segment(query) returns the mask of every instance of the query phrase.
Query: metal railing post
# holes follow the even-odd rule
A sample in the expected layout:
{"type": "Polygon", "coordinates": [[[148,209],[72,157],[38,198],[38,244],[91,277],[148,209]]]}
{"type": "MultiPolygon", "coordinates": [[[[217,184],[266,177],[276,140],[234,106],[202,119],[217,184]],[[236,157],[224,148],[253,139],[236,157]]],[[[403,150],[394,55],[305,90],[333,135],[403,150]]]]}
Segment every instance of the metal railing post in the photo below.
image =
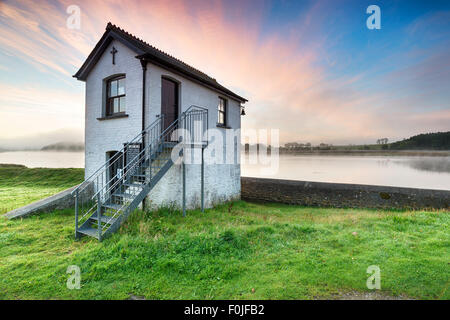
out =
{"type": "Polygon", "coordinates": [[[101,201],[100,193],[98,193],[97,196],[97,209],[98,227],[98,240],[101,241],[102,230],[101,223],[101,201]]]}
{"type": "Polygon", "coordinates": [[[209,126],[209,111],[207,108],[206,113],[206,139],[207,141],[206,140],[207,144],[209,140],[208,132],[209,126]]]}
{"type": "Polygon", "coordinates": [[[151,144],[149,144],[149,154],[148,158],[149,158],[148,162],[149,170],[149,182],[151,182],[152,176],[152,161],[153,163],[152,156],[152,151],[151,144]]]}
{"type": "Polygon", "coordinates": [[[183,184],[182,199],[183,217],[187,216],[186,215],[186,172],[184,158],[184,148],[183,148],[182,173],[183,184]]]}
{"type": "Polygon", "coordinates": [[[75,192],[75,238],[78,239],[78,209],[79,211],[78,204],[78,193],[79,195],[78,187],[75,192]]]}
{"type": "Polygon", "coordinates": [[[201,149],[201,211],[204,212],[204,148],[202,144],[201,149]]]}
{"type": "MultiPolygon", "coordinates": [[[[128,147],[126,148],[124,148],[124,150],[121,156],[122,156],[122,171],[121,176],[122,182],[124,182],[125,174],[125,159],[127,152],[128,147]]],[[[122,186],[120,189],[120,192],[122,192],[122,186]]]]}
{"type": "MultiPolygon", "coordinates": [[[[102,219],[102,202],[106,202],[109,195],[116,189],[122,192],[123,184],[127,182],[127,177],[130,177],[139,170],[147,159],[151,161],[150,157],[153,150],[158,153],[159,149],[158,145],[164,145],[165,138],[178,124],[173,122],[167,129],[163,129],[165,117],[166,116],[162,115],[130,141],[124,144],[123,148],[117,152],[117,156],[112,161],[108,160],[96,170],[79,186],[72,191],[72,195],[75,199],[75,235],[78,239],[84,232],[81,228],[86,219],[97,216],[98,220],[97,226],[98,230],[98,239],[102,240],[103,228],[107,229],[108,225],[103,225],[102,219]],[[135,150],[135,145],[140,143],[143,150],[140,150],[137,155],[127,154],[130,149],[135,150]],[[93,185],[93,195],[86,196],[91,184],[93,185]],[[109,172],[116,172],[117,174],[110,176],[109,172]],[[118,173],[118,169],[121,169],[120,179],[118,173]],[[154,147],[149,144],[155,144],[154,147]]],[[[154,175],[155,170],[151,171],[150,176],[154,175]]],[[[147,170],[146,171],[146,180],[148,179],[147,170]]],[[[123,206],[125,201],[121,201],[123,206]]],[[[116,214],[120,213],[121,208],[116,214]]],[[[91,227],[95,228],[95,224],[91,227]]]]}

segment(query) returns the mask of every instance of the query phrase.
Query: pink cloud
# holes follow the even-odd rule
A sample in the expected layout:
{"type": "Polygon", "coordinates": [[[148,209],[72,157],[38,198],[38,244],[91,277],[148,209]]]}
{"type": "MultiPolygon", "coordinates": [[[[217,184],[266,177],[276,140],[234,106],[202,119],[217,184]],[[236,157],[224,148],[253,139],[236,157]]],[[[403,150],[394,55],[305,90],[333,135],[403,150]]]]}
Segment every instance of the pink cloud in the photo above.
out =
{"type": "MultiPolygon", "coordinates": [[[[263,33],[264,7],[252,11],[235,8],[227,11],[221,1],[135,1],[78,1],[82,13],[81,30],[70,30],[65,27],[68,14],[64,11],[73,1],[61,0],[57,2],[46,2],[22,1],[0,4],[0,16],[4,25],[0,38],[0,47],[47,72],[57,73],[67,78],[76,71],[100,37],[108,21],[115,23],[126,30],[218,79],[219,82],[250,99],[242,125],[247,128],[281,128],[281,141],[350,142],[356,139],[370,141],[387,132],[394,132],[384,114],[378,110],[388,102],[388,108],[395,108],[382,93],[369,93],[356,89],[363,75],[343,76],[331,79],[324,68],[315,62],[325,55],[332,66],[335,62],[324,50],[325,37],[318,37],[313,41],[305,40],[325,16],[317,13],[326,10],[326,3],[318,2],[295,23],[290,24],[287,33],[263,33]]],[[[400,109],[402,115],[408,114],[407,110],[400,109]]],[[[431,115],[430,123],[435,119],[431,115]]],[[[405,132],[411,128],[402,128],[405,132]]]]}

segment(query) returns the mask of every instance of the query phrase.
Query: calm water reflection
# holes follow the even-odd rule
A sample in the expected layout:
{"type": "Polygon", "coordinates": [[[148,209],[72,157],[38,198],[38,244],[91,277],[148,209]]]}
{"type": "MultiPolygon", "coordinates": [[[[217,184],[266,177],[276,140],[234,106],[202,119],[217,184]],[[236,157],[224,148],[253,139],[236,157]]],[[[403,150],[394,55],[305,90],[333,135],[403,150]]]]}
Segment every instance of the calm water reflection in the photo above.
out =
{"type": "Polygon", "coordinates": [[[17,152],[0,152],[0,163],[19,164],[32,168],[37,167],[60,168],[84,168],[84,152],[73,152],[31,151],[19,151],[17,152]]]}
{"type": "Polygon", "coordinates": [[[411,156],[360,156],[302,155],[282,155],[279,161],[279,170],[275,175],[263,174],[261,166],[242,163],[242,176],[248,176],[311,181],[382,185],[434,189],[450,190],[450,157],[438,156],[429,157],[411,156]]]}
{"type": "MultiPolygon", "coordinates": [[[[242,160],[242,176],[248,176],[310,181],[348,183],[368,184],[450,190],[450,157],[446,156],[425,157],[415,156],[364,156],[300,155],[284,155],[279,157],[279,168],[275,174],[264,173],[261,165],[250,165],[242,160]]],[[[73,167],[80,168],[84,167],[84,152],[28,152],[8,152],[0,153],[0,163],[9,163],[22,164],[28,167],[51,167],[56,168],[73,167]]]]}

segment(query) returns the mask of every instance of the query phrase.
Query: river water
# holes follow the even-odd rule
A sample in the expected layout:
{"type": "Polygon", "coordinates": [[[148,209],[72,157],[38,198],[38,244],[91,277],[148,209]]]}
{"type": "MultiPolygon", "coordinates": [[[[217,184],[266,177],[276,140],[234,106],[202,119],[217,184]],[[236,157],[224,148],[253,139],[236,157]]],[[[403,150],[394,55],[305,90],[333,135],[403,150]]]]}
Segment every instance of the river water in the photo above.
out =
{"type": "Polygon", "coordinates": [[[435,189],[450,190],[450,157],[446,156],[384,156],[326,155],[281,155],[279,159],[279,166],[275,173],[269,171],[267,166],[242,164],[242,175],[247,176],[310,181],[323,182],[348,183],[377,185],[435,189]]]}
{"type": "MultiPolygon", "coordinates": [[[[368,155],[364,156],[346,155],[281,155],[277,164],[268,171],[268,167],[260,164],[251,165],[243,159],[241,170],[242,176],[260,177],[325,182],[348,183],[394,186],[433,189],[450,190],[450,156],[378,156],[368,155]]],[[[20,152],[6,152],[0,153],[0,163],[22,164],[28,167],[41,167],[64,168],[71,167],[80,168],[84,167],[84,152],[62,152],[22,151],[20,152]]]]}

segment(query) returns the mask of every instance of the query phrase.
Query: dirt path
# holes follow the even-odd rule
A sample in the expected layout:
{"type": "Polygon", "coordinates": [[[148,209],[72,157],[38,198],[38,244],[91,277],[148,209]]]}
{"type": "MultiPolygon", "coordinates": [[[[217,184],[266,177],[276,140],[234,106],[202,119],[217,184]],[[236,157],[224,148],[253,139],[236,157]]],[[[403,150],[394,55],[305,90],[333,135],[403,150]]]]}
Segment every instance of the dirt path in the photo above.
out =
{"type": "Polygon", "coordinates": [[[363,292],[351,291],[349,292],[341,293],[333,295],[327,298],[319,298],[318,300],[326,299],[327,300],[413,300],[413,299],[403,295],[395,296],[391,296],[386,293],[378,291],[368,292],[363,292]]]}

